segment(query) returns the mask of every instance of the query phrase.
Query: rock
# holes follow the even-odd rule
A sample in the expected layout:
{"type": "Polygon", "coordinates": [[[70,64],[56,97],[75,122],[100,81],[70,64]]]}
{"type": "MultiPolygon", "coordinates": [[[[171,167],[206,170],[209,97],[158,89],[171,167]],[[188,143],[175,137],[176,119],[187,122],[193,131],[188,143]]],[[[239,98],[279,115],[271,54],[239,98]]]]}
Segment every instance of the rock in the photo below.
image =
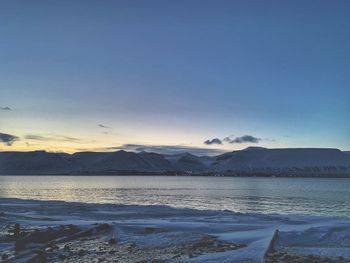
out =
{"type": "Polygon", "coordinates": [[[49,252],[53,252],[53,248],[52,247],[48,247],[44,249],[46,250],[44,251],[49,252]]]}
{"type": "Polygon", "coordinates": [[[117,242],[115,238],[112,238],[108,240],[108,244],[111,245],[118,243],[117,242]]]}
{"type": "Polygon", "coordinates": [[[86,252],[85,250],[81,249],[78,251],[78,256],[84,256],[86,252]]]}
{"type": "Polygon", "coordinates": [[[127,245],[126,250],[129,252],[127,253],[131,253],[136,246],[134,243],[131,243],[127,245]]]}
{"type": "Polygon", "coordinates": [[[152,227],[145,227],[144,230],[145,235],[146,234],[150,234],[155,233],[156,229],[152,227]]]}
{"type": "MultiPolygon", "coordinates": [[[[60,228],[62,227],[52,228],[50,227],[45,230],[39,231],[41,230],[36,229],[31,233],[24,237],[20,237],[16,238],[15,247],[17,251],[23,249],[29,244],[49,244],[53,241],[58,239],[62,242],[69,238],[74,237],[78,232],[78,235],[80,230],[77,226],[69,225],[69,228],[65,229],[60,228]]],[[[20,231],[20,226],[15,227],[15,231],[20,231]]]]}
{"type": "Polygon", "coordinates": [[[69,245],[67,244],[66,244],[63,249],[65,251],[69,252],[71,250],[69,245]]]}
{"type": "Polygon", "coordinates": [[[27,263],[47,263],[47,259],[46,255],[43,251],[39,251],[41,252],[38,252],[38,254],[27,261],[27,263]]]}
{"type": "Polygon", "coordinates": [[[20,233],[21,227],[20,229],[20,224],[16,223],[14,227],[14,232],[13,237],[16,239],[20,237],[20,233]]]}
{"type": "Polygon", "coordinates": [[[98,231],[104,231],[109,229],[110,227],[110,225],[106,223],[102,224],[100,224],[96,227],[94,228],[98,231]]]}

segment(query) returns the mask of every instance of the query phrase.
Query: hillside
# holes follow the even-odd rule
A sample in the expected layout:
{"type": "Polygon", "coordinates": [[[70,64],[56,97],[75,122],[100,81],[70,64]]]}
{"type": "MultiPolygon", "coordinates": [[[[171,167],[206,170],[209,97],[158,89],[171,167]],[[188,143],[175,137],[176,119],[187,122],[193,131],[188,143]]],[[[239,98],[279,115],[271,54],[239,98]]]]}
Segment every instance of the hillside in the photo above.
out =
{"type": "Polygon", "coordinates": [[[0,152],[0,175],[19,175],[84,174],[179,174],[203,174],[207,175],[219,173],[225,175],[266,175],[289,176],[293,175],[300,176],[350,176],[350,154],[337,149],[305,148],[270,149],[255,147],[251,147],[243,150],[230,152],[213,157],[203,156],[199,157],[188,153],[173,155],[164,155],[146,152],[137,153],[124,151],[110,152],[79,152],[74,154],[52,153],[43,151],[23,152],[0,152]]]}
{"type": "Polygon", "coordinates": [[[350,165],[350,156],[343,152],[337,149],[317,148],[298,148],[276,149],[270,149],[254,147],[217,156],[214,162],[209,168],[211,171],[222,172],[232,171],[251,172],[258,172],[273,173],[277,172],[298,173],[308,173],[317,175],[317,173],[323,174],[344,173],[349,173],[350,165]]]}

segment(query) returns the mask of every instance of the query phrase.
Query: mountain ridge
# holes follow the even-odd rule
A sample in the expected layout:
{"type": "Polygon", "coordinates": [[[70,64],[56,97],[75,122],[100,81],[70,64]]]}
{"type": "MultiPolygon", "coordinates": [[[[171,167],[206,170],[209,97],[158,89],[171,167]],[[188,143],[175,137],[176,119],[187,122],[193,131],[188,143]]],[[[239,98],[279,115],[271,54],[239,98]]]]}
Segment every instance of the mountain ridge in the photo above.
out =
{"type": "Polygon", "coordinates": [[[332,148],[277,148],[271,149],[259,147],[249,147],[245,149],[212,156],[198,156],[188,153],[166,155],[150,152],[130,152],[122,150],[114,152],[79,152],[71,154],[40,151],[23,152],[7,151],[0,152],[0,175],[40,175],[69,174],[73,175],[92,174],[100,175],[105,174],[109,175],[128,174],[158,174],[219,175],[248,175],[253,176],[257,175],[276,176],[333,176],[350,177],[350,153],[332,148]]]}

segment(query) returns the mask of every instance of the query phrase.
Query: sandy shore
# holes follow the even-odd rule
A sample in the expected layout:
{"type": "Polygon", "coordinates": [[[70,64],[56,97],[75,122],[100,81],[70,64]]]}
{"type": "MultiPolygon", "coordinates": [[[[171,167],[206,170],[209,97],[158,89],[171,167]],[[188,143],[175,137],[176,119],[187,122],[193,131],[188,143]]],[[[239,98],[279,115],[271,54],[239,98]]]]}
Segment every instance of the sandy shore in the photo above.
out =
{"type": "Polygon", "coordinates": [[[70,203],[55,201],[37,201],[13,199],[0,199],[0,262],[243,262],[350,262],[350,218],[329,218],[325,217],[240,214],[227,211],[180,209],[163,206],[144,206],[70,203]]]}

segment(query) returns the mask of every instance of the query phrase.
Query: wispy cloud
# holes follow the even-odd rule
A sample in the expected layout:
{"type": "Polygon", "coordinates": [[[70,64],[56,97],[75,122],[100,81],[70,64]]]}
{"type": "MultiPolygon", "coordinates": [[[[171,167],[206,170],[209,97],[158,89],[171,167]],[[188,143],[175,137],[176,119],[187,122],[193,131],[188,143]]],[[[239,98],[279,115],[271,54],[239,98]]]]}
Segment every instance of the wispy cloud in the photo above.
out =
{"type": "Polygon", "coordinates": [[[42,141],[53,141],[66,142],[70,142],[81,143],[85,141],[83,140],[78,138],[61,135],[55,135],[57,134],[49,135],[44,135],[46,136],[40,135],[30,134],[23,137],[27,140],[42,141]]]}
{"type": "Polygon", "coordinates": [[[43,141],[47,140],[47,137],[42,136],[38,135],[26,135],[24,138],[28,140],[36,140],[43,141]]]}
{"type": "Polygon", "coordinates": [[[19,137],[12,135],[4,133],[0,133],[0,142],[7,146],[11,146],[14,142],[19,140],[19,137]]]}
{"type": "Polygon", "coordinates": [[[204,140],[204,144],[208,145],[212,145],[215,144],[220,145],[222,144],[222,140],[218,139],[219,138],[215,138],[213,139],[209,139],[205,141],[204,140]]]}
{"type": "Polygon", "coordinates": [[[12,111],[12,109],[11,108],[6,106],[7,107],[0,107],[0,110],[7,111],[12,111]]]}
{"type": "Polygon", "coordinates": [[[98,124],[98,127],[106,129],[109,129],[110,127],[102,124],[98,124]]]}
{"type": "Polygon", "coordinates": [[[261,138],[258,138],[251,135],[244,135],[240,137],[231,138],[229,137],[224,138],[224,141],[229,143],[232,144],[249,143],[259,143],[260,140],[261,142],[261,138]]]}

